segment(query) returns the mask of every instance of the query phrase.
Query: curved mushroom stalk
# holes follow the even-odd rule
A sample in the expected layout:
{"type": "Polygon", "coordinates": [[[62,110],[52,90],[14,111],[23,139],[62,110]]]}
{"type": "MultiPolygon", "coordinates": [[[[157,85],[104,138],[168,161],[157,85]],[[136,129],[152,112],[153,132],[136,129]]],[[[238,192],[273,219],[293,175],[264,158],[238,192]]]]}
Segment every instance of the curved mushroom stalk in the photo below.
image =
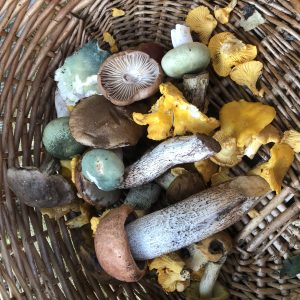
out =
{"type": "Polygon", "coordinates": [[[214,139],[206,135],[198,134],[199,135],[183,136],[171,138],[161,143],[152,150],[141,157],[137,162],[126,168],[123,181],[120,188],[126,189],[139,186],[152,181],[159,176],[172,167],[179,164],[189,163],[208,158],[220,151],[220,146],[214,139]]]}
{"type": "Polygon", "coordinates": [[[133,257],[138,260],[151,259],[158,256],[175,251],[204,239],[209,236],[225,229],[236,222],[259,201],[259,197],[265,195],[269,190],[269,186],[265,180],[257,176],[241,176],[232,180],[201,192],[190,197],[185,200],[161,210],[147,215],[127,225],[126,229],[129,243],[133,257]]]}

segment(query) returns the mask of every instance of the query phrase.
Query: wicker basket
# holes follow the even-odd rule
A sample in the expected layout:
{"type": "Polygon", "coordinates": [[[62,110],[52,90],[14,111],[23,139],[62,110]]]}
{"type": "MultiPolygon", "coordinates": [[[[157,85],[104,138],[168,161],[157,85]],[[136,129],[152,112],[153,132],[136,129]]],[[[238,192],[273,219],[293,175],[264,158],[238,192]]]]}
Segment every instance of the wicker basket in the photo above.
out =
{"type": "MultiPolygon", "coordinates": [[[[170,48],[170,30],[177,23],[183,22],[190,8],[203,4],[212,9],[216,4],[224,6],[225,1],[185,0],[180,1],[154,0],[37,0],[33,5],[31,0],[0,0],[0,22],[1,34],[0,44],[1,112],[1,150],[0,154],[2,199],[0,210],[0,299],[182,299],[184,295],[176,294],[166,295],[153,280],[147,278],[138,283],[126,284],[118,282],[106,283],[93,267],[96,263],[84,250],[84,235],[78,230],[69,231],[63,218],[56,222],[40,215],[39,211],[19,203],[7,186],[6,174],[7,168],[16,165],[32,165],[39,166],[44,157],[41,141],[41,135],[44,127],[54,116],[54,94],[56,87],[53,76],[55,70],[69,54],[93,37],[102,40],[102,32],[109,31],[117,40],[120,48],[125,49],[145,41],[156,41],[170,48]],[[126,12],[126,16],[112,19],[111,7],[123,8],[126,12]]],[[[222,279],[230,291],[232,299],[300,299],[300,280],[280,278],[278,272],[283,260],[300,248],[300,229],[295,222],[299,216],[299,202],[288,186],[299,189],[300,157],[298,154],[285,180],[285,187],[279,196],[268,195],[256,208],[259,215],[252,220],[247,215],[230,229],[232,236],[243,235],[245,243],[236,247],[223,269],[222,279]]],[[[266,92],[262,101],[276,107],[278,113],[274,124],[282,130],[289,128],[300,129],[300,68],[300,51],[299,0],[255,0],[246,1],[240,0],[232,15],[230,24],[218,26],[218,30],[229,30],[245,41],[256,45],[259,50],[259,60],[264,63],[262,84],[266,92]],[[254,8],[259,11],[266,20],[264,24],[249,32],[244,31],[238,26],[241,16],[254,8]]],[[[230,100],[239,99],[255,100],[251,95],[228,79],[219,78],[212,72],[208,95],[211,105],[218,108],[230,100]]],[[[245,161],[233,170],[237,174],[246,172],[250,167],[249,161],[245,161]]],[[[268,148],[264,147],[259,153],[262,161],[268,158],[268,148]]]]}

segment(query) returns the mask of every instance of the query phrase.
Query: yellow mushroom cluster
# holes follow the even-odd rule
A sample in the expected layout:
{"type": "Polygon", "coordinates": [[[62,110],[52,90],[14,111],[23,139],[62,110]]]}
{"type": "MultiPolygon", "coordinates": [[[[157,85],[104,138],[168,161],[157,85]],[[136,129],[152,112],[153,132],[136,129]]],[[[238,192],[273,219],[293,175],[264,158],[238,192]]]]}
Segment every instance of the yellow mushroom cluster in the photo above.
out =
{"type": "Polygon", "coordinates": [[[166,292],[175,292],[173,291],[183,292],[188,285],[189,287],[190,281],[190,273],[188,270],[184,270],[185,263],[177,253],[171,253],[158,257],[154,259],[148,263],[149,270],[155,269],[157,273],[158,277],[158,282],[161,286],[166,292]]]}
{"type": "Polygon", "coordinates": [[[148,138],[154,140],[162,140],[172,136],[183,135],[187,133],[199,133],[208,134],[210,133],[219,126],[219,121],[214,118],[208,117],[195,106],[189,103],[184,97],[180,90],[170,83],[164,83],[160,85],[160,91],[162,95],[152,107],[149,114],[133,113],[133,120],[140,125],[148,125],[148,138]]]}
{"type": "Polygon", "coordinates": [[[257,89],[256,85],[258,80],[262,73],[263,65],[261,62],[254,60],[257,55],[257,49],[255,45],[247,44],[240,40],[231,32],[224,32],[218,33],[211,37],[213,32],[217,26],[217,23],[226,24],[229,22],[230,14],[237,4],[237,0],[231,0],[229,4],[225,7],[216,6],[214,9],[214,17],[206,6],[199,6],[190,10],[186,18],[186,24],[190,27],[191,31],[198,33],[200,42],[207,44],[210,51],[212,61],[212,65],[215,71],[219,76],[224,77],[230,76],[233,81],[242,86],[245,86],[256,96],[262,97],[264,93],[264,89],[257,89]]]}

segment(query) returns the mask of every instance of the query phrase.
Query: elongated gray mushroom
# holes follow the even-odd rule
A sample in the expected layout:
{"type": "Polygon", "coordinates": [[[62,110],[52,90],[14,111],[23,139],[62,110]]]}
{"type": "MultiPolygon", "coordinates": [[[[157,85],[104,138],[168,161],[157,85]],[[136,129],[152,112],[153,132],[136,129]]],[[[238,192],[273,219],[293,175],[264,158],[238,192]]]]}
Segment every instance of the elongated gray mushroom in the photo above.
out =
{"type": "Polygon", "coordinates": [[[258,176],[240,176],[232,180],[201,192],[173,205],[140,218],[124,226],[126,220],[132,211],[130,206],[124,205],[111,211],[101,219],[97,227],[97,232],[95,238],[95,246],[98,259],[103,268],[111,275],[122,280],[135,281],[140,279],[140,272],[137,272],[135,261],[150,259],[178,250],[208,237],[227,228],[236,222],[255,205],[257,204],[261,196],[265,195],[270,189],[268,183],[262,178],[258,176]],[[120,278],[119,274],[120,264],[126,270],[134,266],[135,271],[134,276],[120,278]],[[115,235],[115,240],[120,244],[127,246],[120,252],[112,243],[112,234],[115,235]],[[126,216],[120,221],[119,215],[126,210],[126,216]],[[115,225],[121,227],[116,231],[115,225]],[[126,247],[126,255],[123,253],[126,247]],[[115,262],[113,266],[111,262],[115,262]]]}
{"type": "Polygon", "coordinates": [[[266,181],[260,177],[256,176],[240,176],[232,180],[206,190],[192,196],[187,199],[159,211],[154,212],[134,221],[126,226],[128,238],[133,257],[138,260],[150,259],[171,252],[178,250],[191,244],[200,241],[213,234],[223,230],[236,222],[259,201],[259,197],[265,195],[270,189],[266,181]]]}
{"type": "Polygon", "coordinates": [[[130,205],[134,207],[134,208],[138,210],[142,210],[146,211],[149,210],[152,205],[153,204],[158,200],[161,190],[161,189],[158,184],[152,183],[148,183],[148,184],[130,189],[130,190],[126,197],[124,201],[124,204],[130,205]]]}
{"type": "Polygon", "coordinates": [[[125,189],[139,186],[152,181],[174,166],[180,164],[189,163],[208,158],[220,151],[220,145],[212,138],[206,135],[198,134],[199,135],[183,136],[171,138],[161,143],[152,150],[144,155],[135,163],[125,169],[124,178],[120,187],[125,189]]]}
{"type": "Polygon", "coordinates": [[[198,107],[201,112],[206,113],[208,108],[208,102],[206,98],[205,99],[207,89],[209,82],[209,72],[205,71],[199,74],[187,74],[183,76],[184,95],[189,102],[197,107],[198,107]]]}
{"type": "Polygon", "coordinates": [[[18,168],[9,168],[7,174],[7,179],[9,187],[22,202],[29,206],[41,208],[46,208],[69,204],[75,200],[75,194],[72,187],[64,177],[60,175],[48,175],[50,171],[49,166],[46,166],[43,172],[34,167],[18,168]]]}

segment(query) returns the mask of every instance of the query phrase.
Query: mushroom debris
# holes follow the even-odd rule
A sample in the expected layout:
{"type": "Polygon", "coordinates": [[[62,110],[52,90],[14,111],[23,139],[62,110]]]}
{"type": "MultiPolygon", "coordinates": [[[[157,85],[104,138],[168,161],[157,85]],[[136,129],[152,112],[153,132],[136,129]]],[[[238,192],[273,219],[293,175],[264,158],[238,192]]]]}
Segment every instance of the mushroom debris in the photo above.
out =
{"type": "Polygon", "coordinates": [[[177,253],[170,253],[165,255],[158,257],[154,259],[148,263],[149,270],[155,269],[157,273],[158,277],[158,282],[166,292],[175,292],[173,291],[183,292],[186,287],[190,285],[190,274],[188,270],[184,269],[185,264],[184,262],[177,253]]]}
{"type": "Polygon", "coordinates": [[[162,81],[163,75],[160,65],[146,53],[140,51],[128,50],[110,56],[100,68],[98,74],[98,79],[99,89],[106,98],[116,105],[124,106],[151,96],[157,92],[159,85],[162,81]]]}
{"type": "Polygon", "coordinates": [[[237,3],[237,0],[231,0],[229,4],[226,7],[222,8],[218,7],[220,6],[215,6],[214,11],[214,12],[215,17],[219,23],[224,24],[228,23],[229,21],[230,14],[233,10],[235,7],[237,3]]]}
{"type": "Polygon", "coordinates": [[[250,44],[246,44],[242,41],[235,37],[233,33],[227,32],[222,32],[213,36],[208,43],[208,47],[211,54],[212,64],[215,71],[219,76],[224,77],[228,76],[230,74],[232,67],[253,60],[257,55],[257,50],[256,46],[250,44]]]}
{"type": "Polygon", "coordinates": [[[55,71],[55,79],[58,83],[58,87],[60,95],[68,105],[74,105],[82,98],[95,94],[99,94],[99,91],[97,83],[97,73],[101,64],[102,64],[109,55],[107,51],[100,49],[96,40],[92,40],[72,55],[67,57],[63,65],[55,71]]]}
{"type": "Polygon", "coordinates": [[[188,14],[185,21],[188,26],[190,27],[191,31],[198,33],[200,41],[201,42],[205,44],[207,44],[212,33],[216,27],[217,26],[217,22],[207,7],[203,6],[199,6],[191,10],[188,14]]]}
{"type": "Polygon", "coordinates": [[[210,159],[217,164],[224,167],[232,167],[241,161],[246,148],[248,153],[255,154],[258,149],[256,144],[252,141],[261,133],[264,128],[272,122],[276,115],[276,111],[273,107],[257,102],[248,102],[244,100],[233,101],[224,105],[220,111],[220,117],[221,129],[212,136],[220,143],[222,150],[210,159]]]}
{"type": "Polygon", "coordinates": [[[208,117],[204,114],[196,107],[188,102],[184,97],[180,90],[170,83],[164,83],[160,85],[160,91],[163,95],[158,100],[152,107],[149,114],[133,113],[133,120],[140,125],[148,125],[148,138],[155,140],[162,140],[172,136],[183,135],[188,132],[209,134],[210,133],[219,126],[219,121],[212,117],[208,117]]]}
{"type": "Polygon", "coordinates": [[[103,35],[103,41],[109,44],[111,53],[115,53],[119,51],[118,47],[117,46],[116,41],[112,35],[108,32],[104,32],[103,35]]]}

